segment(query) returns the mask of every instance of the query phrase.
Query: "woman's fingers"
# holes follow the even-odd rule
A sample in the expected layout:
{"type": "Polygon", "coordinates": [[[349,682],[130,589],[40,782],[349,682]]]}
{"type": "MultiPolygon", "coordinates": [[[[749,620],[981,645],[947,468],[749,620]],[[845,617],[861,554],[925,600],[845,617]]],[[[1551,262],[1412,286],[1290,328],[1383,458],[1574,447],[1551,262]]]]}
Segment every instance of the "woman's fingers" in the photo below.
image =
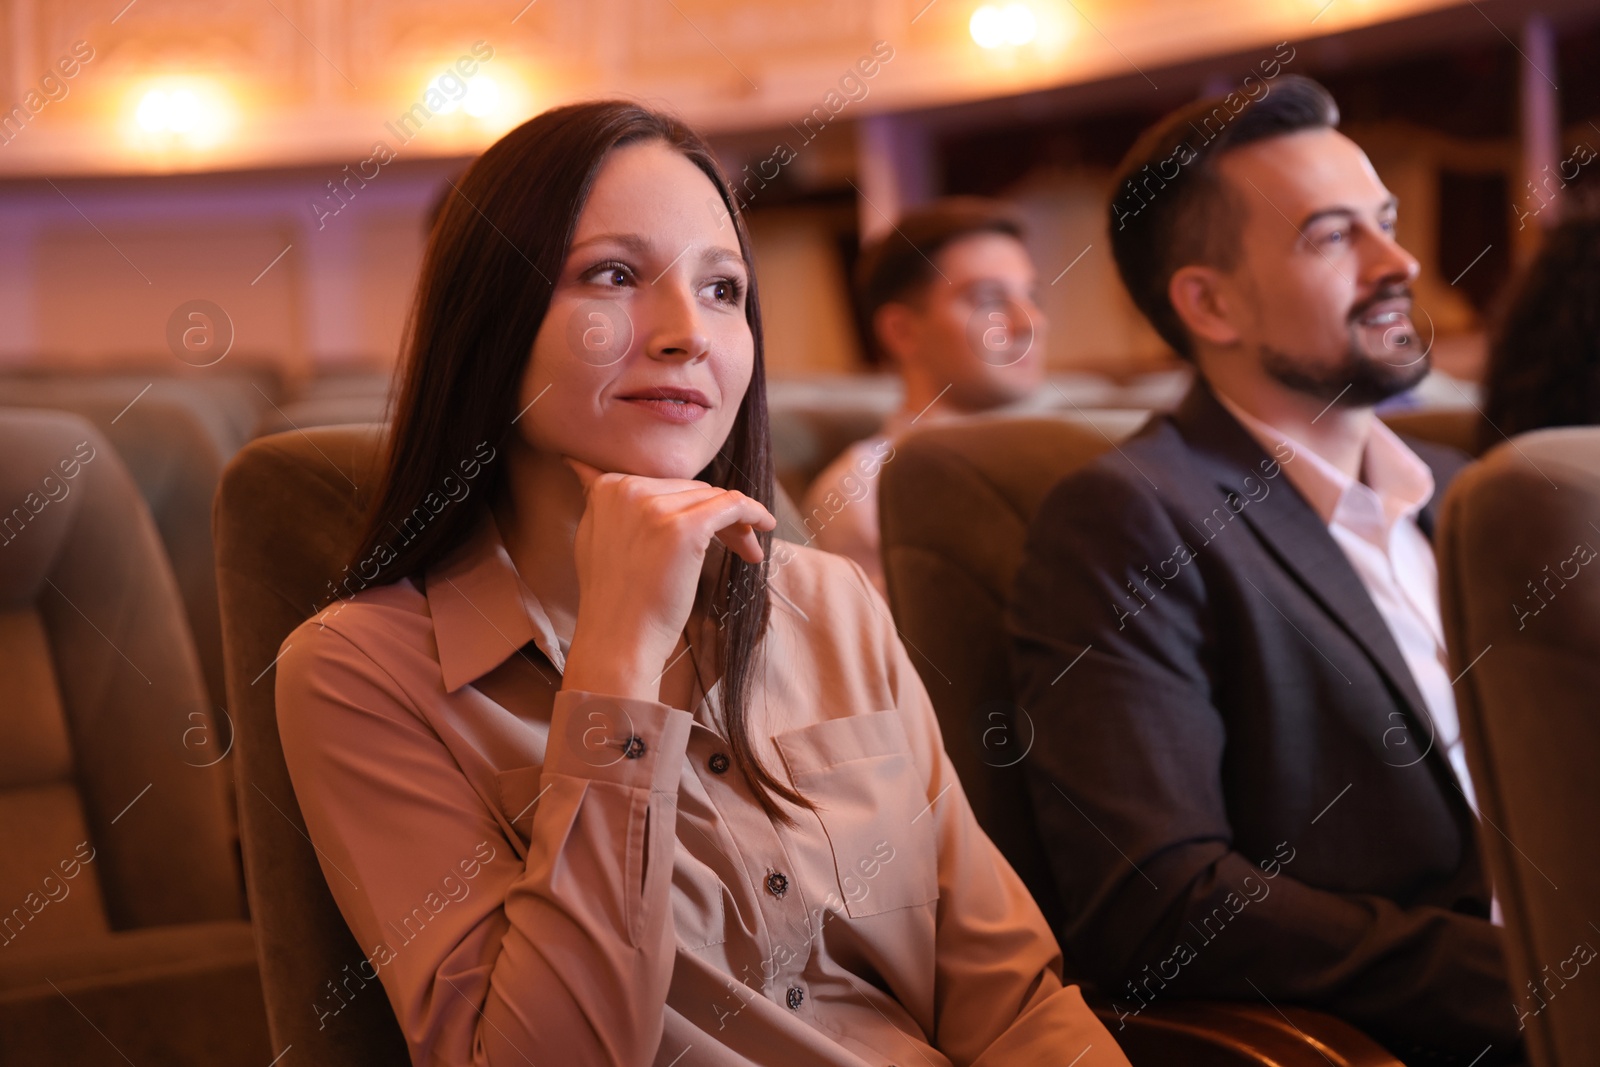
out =
{"type": "Polygon", "coordinates": [[[760,542],[752,527],[748,524],[738,523],[719,530],[715,536],[737,555],[748,563],[755,564],[762,562],[764,555],[760,542]]]}
{"type": "Polygon", "coordinates": [[[659,686],[659,673],[691,612],[707,549],[715,538],[753,566],[765,558],[758,532],[776,527],[772,513],[751,497],[688,479],[661,479],[605,471],[570,456],[561,457],[584,486],[584,510],[574,548],[581,599],[569,663],[587,663],[600,652],[586,652],[597,639],[607,641],[614,659],[619,649],[633,649],[633,658],[621,675],[602,677],[602,684],[619,686],[618,693],[654,696],[659,686]],[[643,672],[646,668],[658,677],[652,683],[643,672]]]}
{"type": "MultiPolygon", "coordinates": [[[[763,554],[756,531],[776,528],[776,518],[757,501],[739,492],[721,489],[698,481],[685,479],[647,479],[639,477],[634,486],[643,483],[659,505],[666,505],[679,521],[691,521],[700,525],[706,544],[714,536],[742,558],[753,564],[761,562],[763,554]]],[[[561,456],[578,477],[587,497],[605,472],[571,456],[561,456]]]]}
{"type": "Polygon", "coordinates": [[[681,519],[698,523],[707,544],[713,535],[742,558],[753,564],[760,563],[764,556],[756,530],[769,530],[775,528],[776,520],[768,510],[755,500],[736,492],[707,487],[666,494],[661,499],[682,508],[676,513],[681,519]]]}
{"type": "Polygon", "coordinates": [[[776,521],[769,511],[758,502],[741,494],[723,491],[718,497],[704,501],[687,510],[684,516],[702,524],[701,529],[708,531],[708,538],[713,535],[748,563],[757,564],[765,557],[755,530],[769,530],[775,527],[776,521]]]}
{"type": "Polygon", "coordinates": [[[569,456],[564,455],[560,458],[573,470],[579,479],[586,495],[593,484],[604,472],[588,464],[569,456]]]}
{"type": "Polygon", "coordinates": [[[740,493],[728,491],[719,491],[719,495],[694,505],[687,510],[697,513],[697,517],[714,524],[710,528],[719,532],[728,526],[741,524],[762,530],[775,529],[776,520],[769,510],[757,501],[740,493]]]}

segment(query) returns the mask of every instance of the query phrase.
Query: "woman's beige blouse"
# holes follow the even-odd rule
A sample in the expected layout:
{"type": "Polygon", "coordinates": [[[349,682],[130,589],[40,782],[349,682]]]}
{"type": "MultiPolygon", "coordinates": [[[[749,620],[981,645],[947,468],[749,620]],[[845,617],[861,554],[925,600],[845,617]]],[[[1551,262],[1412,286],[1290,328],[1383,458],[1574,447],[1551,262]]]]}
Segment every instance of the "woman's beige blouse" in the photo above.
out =
{"type": "MultiPolygon", "coordinates": [[[[886,1064],[1126,1065],[1126,1060],[1073,987],[1062,987],[1058,947],[1024,886],[978,827],[946,755],[930,703],[882,601],[851,561],[774,541],[771,620],[750,719],[763,762],[818,805],[815,813],[787,805],[793,826],[768,818],[729,759],[718,722],[718,682],[692,713],[654,702],[559,690],[564,657],[545,614],[518,575],[490,518],[473,539],[423,577],[369,589],[305,622],[284,641],[275,688],[282,743],[297,796],[329,886],[366,957],[347,971],[380,978],[417,1064],[569,1065],[886,1064]]],[[[341,972],[311,1010],[332,1027],[354,984],[341,972]]],[[[714,620],[692,642],[696,661],[712,662],[714,620]]]]}

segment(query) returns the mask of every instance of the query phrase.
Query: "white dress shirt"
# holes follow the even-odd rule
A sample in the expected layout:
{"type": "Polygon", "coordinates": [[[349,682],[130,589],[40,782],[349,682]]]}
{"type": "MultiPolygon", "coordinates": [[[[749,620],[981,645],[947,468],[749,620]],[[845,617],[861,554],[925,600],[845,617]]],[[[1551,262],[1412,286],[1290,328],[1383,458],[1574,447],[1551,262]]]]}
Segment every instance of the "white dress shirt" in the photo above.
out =
{"type": "Polygon", "coordinates": [[[1362,457],[1361,480],[1354,480],[1311,449],[1247,413],[1219,393],[1218,399],[1270,455],[1281,442],[1293,449],[1293,458],[1282,466],[1290,482],[1324,522],[1387,625],[1419,689],[1436,730],[1431,742],[1444,751],[1470,806],[1477,808],[1464,750],[1440,615],[1437,567],[1431,544],[1416,523],[1416,516],[1436,492],[1431,469],[1382,422],[1375,419],[1362,457]]]}

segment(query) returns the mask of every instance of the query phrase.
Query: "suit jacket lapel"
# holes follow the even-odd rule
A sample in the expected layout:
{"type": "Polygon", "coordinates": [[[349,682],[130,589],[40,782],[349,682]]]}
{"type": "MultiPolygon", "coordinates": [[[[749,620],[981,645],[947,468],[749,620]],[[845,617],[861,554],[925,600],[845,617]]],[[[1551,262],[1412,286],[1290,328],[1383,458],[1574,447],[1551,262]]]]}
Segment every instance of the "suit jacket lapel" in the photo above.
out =
{"type": "Polygon", "coordinates": [[[1208,466],[1223,497],[1238,496],[1244,503],[1239,513],[1278,562],[1364,650],[1369,658],[1402,696],[1423,730],[1421,737],[1436,737],[1434,726],[1415,680],[1385,622],[1347,558],[1312,507],[1285,481],[1277,482],[1270,493],[1257,502],[1242,490],[1246,476],[1263,482],[1261,462],[1270,458],[1242,426],[1221,405],[1199,377],[1172,417],[1177,428],[1208,466]]]}

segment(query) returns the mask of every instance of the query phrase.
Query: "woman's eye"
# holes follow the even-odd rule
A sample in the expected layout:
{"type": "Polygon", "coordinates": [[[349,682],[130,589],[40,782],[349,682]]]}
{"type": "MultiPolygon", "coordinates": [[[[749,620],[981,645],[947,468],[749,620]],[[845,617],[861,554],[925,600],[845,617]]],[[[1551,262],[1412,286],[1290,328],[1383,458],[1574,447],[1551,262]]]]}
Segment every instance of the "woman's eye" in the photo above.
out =
{"type": "Polygon", "coordinates": [[[627,268],[618,264],[603,264],[590,269],[584,276],[584,280],[592,283],[610,287],[619,287],[628,285],[631,275],[627,268]]]}
{"type": "Polygon", "coordinates": [[[706,290],[714,301],[730,305],[738,305],[742,292],[742,286],[736,281],[732,279],[719,279],[709,284],[706,290]]]}

